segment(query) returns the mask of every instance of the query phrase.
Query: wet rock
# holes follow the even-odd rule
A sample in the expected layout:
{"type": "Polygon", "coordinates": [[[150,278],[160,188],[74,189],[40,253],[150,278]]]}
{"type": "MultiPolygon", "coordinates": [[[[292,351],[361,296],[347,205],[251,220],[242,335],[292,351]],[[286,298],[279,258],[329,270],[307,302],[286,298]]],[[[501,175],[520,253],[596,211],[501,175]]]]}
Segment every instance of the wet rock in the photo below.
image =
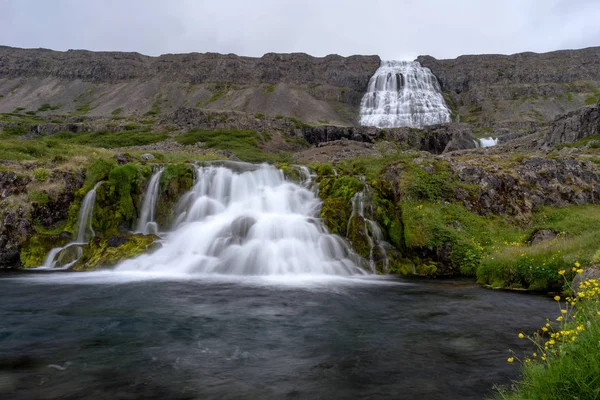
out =
{"type": "Polygon", "coordinates": [[[132,258],[152,250],[158,237],[152,235],[130,234],[128,235],[124,234],[119,236],[114,236],[107,239],[103,239],[97,237],[91,240],[87,245],[83,246],[83,256],[73,268],[76,271],[89,271],[101,268],[109,268],[124,260],[132,258]]]}
{"type": "Polygon", "coordinates": [[[121,246],[129,241],[129,238],[124,236],[111,236],[107,241],[107,246],[112,248],[121,246]]]}

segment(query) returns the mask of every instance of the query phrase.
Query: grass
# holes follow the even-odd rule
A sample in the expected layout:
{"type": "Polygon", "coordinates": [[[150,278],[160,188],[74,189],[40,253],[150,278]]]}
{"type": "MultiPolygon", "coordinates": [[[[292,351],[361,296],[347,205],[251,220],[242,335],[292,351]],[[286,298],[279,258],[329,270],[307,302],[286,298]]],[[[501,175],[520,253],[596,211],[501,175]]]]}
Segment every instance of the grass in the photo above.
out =
{"type": "Polygon", "coordinates": [[[162,141],[168,138],[167,133],[157,133],[133,128],[122,132],[100,132],[78,133],[63,132],[47,137],[40,139],[40,141],[50,141],[54,140],[61,141],[65,141],[74,144],[86,145],[91,147],[112,148],[147,145],[162,141]]]}
{"type": "Polygon", "coordinates": [[[526,288],[533,290],[559,289],[561,279],[557,271],[567,268],[575,262],[590,263],[594,261],[599,261],[597,253],[600,246],[600,207],[596,205],[577,206],[574,205],[562,208],[542,208],[535,213],[530,228],[524,232],[527,238],[536,229],[547,229],[559,233],[556,239],[539,243],[535,245],[528,245],[527,240],[513,241],[507,240],[504,244],[492,249],[488,256],[483,259],[477,270],[478,282],[485,284],[489,284],[495,287],[503,287],[526,288]]]}
{"type": "Polygon", "coordinates": [[[275,161],[286,161],[289,157],[288,153],[276,155],[266,153],[258,146],[266,142],[271,138],[267,134],[254,131],[244,130],[221,130],[193,130],[175,137],[176,141],[184,145],[193,145],[197,143],[202,142],[205,148],[223,150],[232,152],[241,160],[250,162],[275,161]]]}
{"type": "Polygon", "coordinates": [[[51,111],[58,110],[60,107],[60,105],[51,105],[48,103],[44,103],[39,107],[37,111],[40,112],[51,111]]]}
{"type": "MultiPolygon", "coordinates": [[[[534,346],[532,353],[522,360],[515,356],[508,357],[508,362],[521,361],[521,378],[516,382],[513,389],[499,388],[496,398],[506,400],[533,399],[559,400],[568,399],[596,399],[600,398],[600,331],[600,282],[596,279],[585,280],[577,289],[566,285],[575,295],[562,300],[559,296],[554,297],[560,307],[556,321],[547,321],[546,325],[533,334],[519,333],[520,338],[530,340],[534,346]]],[[[574,272],[581,273],[580,262],[575,262],[573,267],[560,271],[568,283],[574,272]]]]}

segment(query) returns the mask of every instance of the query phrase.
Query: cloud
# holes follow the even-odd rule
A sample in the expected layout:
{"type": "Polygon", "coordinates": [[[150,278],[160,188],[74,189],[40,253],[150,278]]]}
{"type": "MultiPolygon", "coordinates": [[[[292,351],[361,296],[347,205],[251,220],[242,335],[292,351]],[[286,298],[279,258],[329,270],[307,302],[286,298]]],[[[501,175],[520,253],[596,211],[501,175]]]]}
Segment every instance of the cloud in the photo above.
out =
{"type": "Polygon", "coordinates": [[[67,0],[0,0],[0,44],[21,47],[40,47],[64,50],[74,48],[96,50],[134,51],[151,55],[186,52],[215,52],[259,56],[267,52],[304,52],[318,56],[334,53],[345,55],[360,54],[377,54],[386,59],[411,59],[420,54],[429,54],[439,58],[449,58],[464,54],[493,53],[512,53],[526,51],[544,51],[600,45],[600,28],[595,17],[600,14],[600,2],[593,0],[518,0],[491,1],[471,0],[370,0],[190,0],[103,0],[89,1],[67,0]]]}

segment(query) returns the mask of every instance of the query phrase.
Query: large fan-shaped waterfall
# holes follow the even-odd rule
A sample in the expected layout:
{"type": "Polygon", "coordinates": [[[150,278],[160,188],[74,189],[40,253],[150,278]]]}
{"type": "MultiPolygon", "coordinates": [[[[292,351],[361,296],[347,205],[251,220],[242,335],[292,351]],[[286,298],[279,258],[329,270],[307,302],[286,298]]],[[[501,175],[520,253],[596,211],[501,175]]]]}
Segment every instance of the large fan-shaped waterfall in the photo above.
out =
{"type": "Polygon", "coordinates": [[[429,69],[421,66],[419,62],[395,61],[382,61],[381,65],[374,75],[370,80],[367,93],[363,97],[360,109],[360,124],[368,126],[375,126],[383,128],[406,127],[420,128],[429,125],[451,122],[451,115],[442,95],[438,80],[429,69]]]}
{"type": "Polygon", "coordinates": [[[156,251],[122,263],[116,271],[146,271],[162,273],[256,275],[309,274],[343,275],[362,274],[366,273],[358,266],[360,260],[341,237],[329,234],[321,221],[317,217],[320,205],[320,199],[308,188],[285,180],[282,171],[266,164],[258,166],[244,164],[236,167],[216,165],[198,168],[196,182],[192,190],[181,198],[178,208],[181,212],[176,218],[174,231],[169,233],[162,247],[156,251]]]}

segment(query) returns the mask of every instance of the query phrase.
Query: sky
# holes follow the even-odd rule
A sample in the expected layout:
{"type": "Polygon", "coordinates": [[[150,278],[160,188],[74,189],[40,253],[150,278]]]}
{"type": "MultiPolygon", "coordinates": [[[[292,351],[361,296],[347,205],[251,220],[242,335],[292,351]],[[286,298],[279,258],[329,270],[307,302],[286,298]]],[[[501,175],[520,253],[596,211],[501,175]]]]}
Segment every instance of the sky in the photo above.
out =
{"type": "Polygon", "coordinates": [[[154,56],[167,53],[207,52],[230,53],[248,56],[259,56],[269,52],[289,53],[302,52],[317,56],[336,54],[347,56],[355,54],[379,55],[383,59],[412,59],[425,54],[440,58],[454,58],[460,55],[489,53],[510,54],[526,51],[538,52],[600,46],[600,0],[289,0],[0,0],[0,45],[30,48],[47,48],[56,50],[83,49],[98,51],[133,51],[154,56]]]}

